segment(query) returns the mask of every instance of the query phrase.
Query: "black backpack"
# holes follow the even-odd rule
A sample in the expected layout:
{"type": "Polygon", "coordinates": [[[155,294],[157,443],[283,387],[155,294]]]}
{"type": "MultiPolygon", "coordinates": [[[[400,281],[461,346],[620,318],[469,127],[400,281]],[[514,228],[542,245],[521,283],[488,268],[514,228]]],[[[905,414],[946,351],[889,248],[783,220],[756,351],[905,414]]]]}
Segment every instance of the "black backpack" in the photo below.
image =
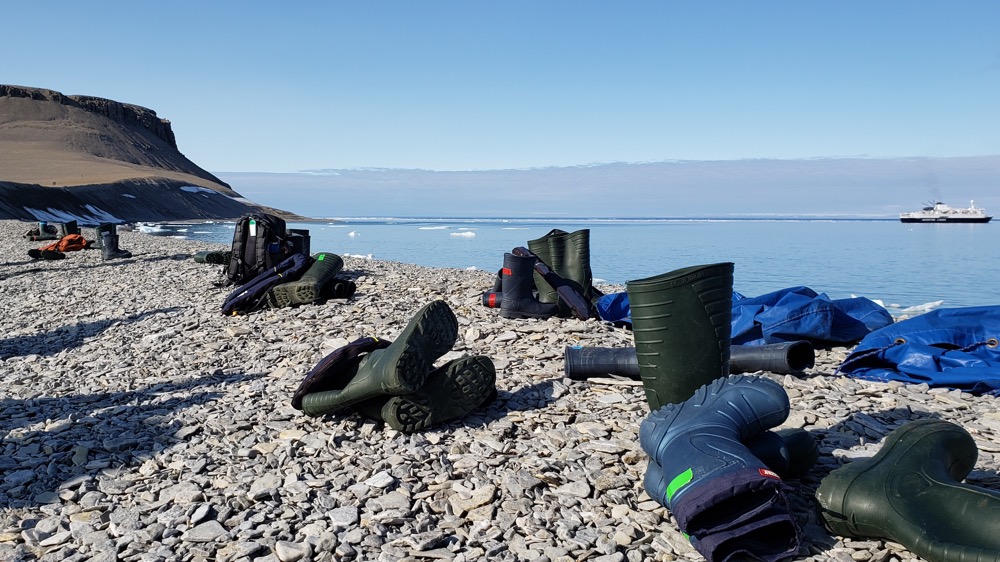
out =
{"type": "Polygon", "coordinates": [[[237,221],[234,233],[231,258],[224,272],[229,283],[241,285],[251,280],[262,272],[275,266],[287,257],[289,250],[285,221],[277,216],[265,213],[253,213],[243,217],[237,221]]]}

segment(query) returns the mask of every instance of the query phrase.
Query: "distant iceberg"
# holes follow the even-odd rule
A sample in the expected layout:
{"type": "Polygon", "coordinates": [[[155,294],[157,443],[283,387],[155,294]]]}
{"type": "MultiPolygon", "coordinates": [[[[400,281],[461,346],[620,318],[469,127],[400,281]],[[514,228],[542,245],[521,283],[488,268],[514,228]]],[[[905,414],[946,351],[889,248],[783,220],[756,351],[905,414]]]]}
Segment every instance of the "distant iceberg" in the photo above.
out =
{"type": "Polygon", "coordinates": [[[469,238],[477,236],[476,235],[476,233],[471,231],[465,231],[461,232],[453,232],[449,234],[452,236],[456,236],[469,238]]]}

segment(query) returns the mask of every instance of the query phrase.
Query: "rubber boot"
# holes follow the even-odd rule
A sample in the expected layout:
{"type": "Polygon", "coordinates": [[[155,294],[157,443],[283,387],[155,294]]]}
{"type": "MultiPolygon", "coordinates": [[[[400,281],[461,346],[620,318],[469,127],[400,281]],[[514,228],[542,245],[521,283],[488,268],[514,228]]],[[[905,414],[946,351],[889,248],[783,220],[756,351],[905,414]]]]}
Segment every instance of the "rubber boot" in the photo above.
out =
{"type": "Polygon", "coordinates": [[[347,299],[354,295],[357,289],[356,283],[352,280],[335,277],[324,285],[320,296],[320,300],[324,300],[333,298],[340,299],[347,299]]]}
{"type": "Polygon", "coordinates": [[[556,304],[544,304],[539,302],[533,293],[534,285],[532,274],[534,266],[534,258],[517,256],[510,253],[504,253],[504,261],[502,287],[501,316],[507,318],[548,318],[556,315],[558,310],[556,304]]]}
{"type": "MultiPolygon", "coordinates": [[[[528,249],[533,253],[553,271],[566,281],[573,289],[588,300],[592,299],[591,288],[593,278],[590,262],[590,229],[584,229],[568,233],[559,229],[554,229],[540,238],[528,241],[528,249]]],[[[538,300],[543,303],[558,304],[560,316],[571,316],[571,311],[567,306],[560,303],[557,292],[539,273],[534,272],[533,276],[538,293],[538,300]]]]}
{"type": "Polygon", "coordinates": [[[814,366],[815,362],[815,351],[811,343],[807,341],[797,341],[755,346],[743,345],[732,345],[730,349],[730,373],[746,373],[760,371],[787,374],[796,374],[814,366]]]}
{"type": "Polygon", "coordinates": [[[483,293],[482,300],[483,306],[490,308],[499,308],[502,302],[503,295],[502,291],[492,291],[490,292],[483,293]]]}
{"type": "MultiPolygon", "coordinates": [[[[763,371],[782,374],[797,374],[814,365],[815,351],[811,344],[805,341],[799,341],[755,346],[731,345],[729,368],[730,374],[763,371]]],[[[567,377],[574,380],[584,380],[594,376],[617,375],[640,379],[638,361],[634,347],[609,348],[603,347],[567,346],[564,350],[564,370],[567,377]]]]}
{"type": "Polygon", "coordinates": [[[789,413],[789,400],[784,390],[777,382],[761,377],[734,375],[718,379],[698,389],[691,397],[679,404],[670,404],[651,413],[640,425],[639,438],[641,447],[663,471],[662,484],[648,491],[655,500],[671,510],[681,531],[689,536],[694,547],[710,562],[736,560],[780,560],[797,553],[800,538],[780,477],[745,446],[766,430],[782,423],[789,413]]]}
{"type": "Polygon", "coordinates": [[[102,232],[102,243],[101,247],[103,260],[127,258],[132,257],[132,253],[128,251],[119,248],[119,236],[109,234],[106,232],[102,232]]]}
{"type": "Polygon", "coordinates": [[[198,263],[203,263],[219,265],[223,265],[228,263],[232,254],[231,251],[200,251],[192,255],[193,260],[198,263]]]}
{"type": "Polygon", "coordinates": [[[323,288],[328,283],[342,270],[344,264],[343,260],[339,255],[321,252],[314,256],[314,261],[301,277],[297,280],[277,285],[268,290],[265,296],[269,308],[278,308],[301,304],[312,303],[320,300],[323,288]]]}
{"type": "MultiPolygon", "coordinates": [[[[819,452],[817,443],[809,432],[800,428],[789,428],[776,431],[767,430],[744,443],[752,454],[783,479],[799,477],[813,467],[818,459],[819,452]]],[[[668,484],[665,480],[662,466],[650,459],[643,483],[644,488],[651,497],[665,489],[668,484]]]]}
{"type": "Polygon", "coordinates": [[[95,247],[98,249],[103,249],[103,234],[106,233],[113,235],[117,235],[116,226],[114,223],[100,223],[95,229],[95,247]]]}
{"type": "Polygon", "coordinates": [[[412,433],[462,417],[477,409],[485,407],[496,398],[496,373],[492,360],[486,356],[474,356],[456,359],[433,371],[428,375],[426,383],[414,393],[399,396],[375,398],[358,404],[355,409],[368,417],[381,420],[394,429],[404,433],[412,433]]]}
{"type": "Polygon", "coordinates": [[[629,298],[638,365],[650,410],[654,411],[666,404],[682,402],[691,396],[697,388],[729,373],[730,341],[732,305],[733,263],[726,262],[684,268],[649,278],[627,282],[626,287],[629,298]]]}
{"type": "Polygon", "coordinates": [[[411,319],[398,337],[388,347],[370,352],[357,363],[342,390],[331,390],[307,394],[302,400],[302,411],[308,415],[315,416],[336,412],[364,401],[384,395],[411,394],[423,386],[435,360],[450,350],[457,338],[458,324],[456,317],[445,301],[437,300],[422,307],[411,319]]]}
{"type": "Polygon", "coordinates": [[[878,453],[870,459],[854,461],[832,472],[822,480],[816,494],[822,519],[833,533],[847,537],[871,537],[895,541],[930,562],[973,562],[1000,561],[1000,492],[962,483],[976,463],[978,452],[974,439],[963,428],[950,422],[925,419],[908,423],[890,433],[878,453]]]}

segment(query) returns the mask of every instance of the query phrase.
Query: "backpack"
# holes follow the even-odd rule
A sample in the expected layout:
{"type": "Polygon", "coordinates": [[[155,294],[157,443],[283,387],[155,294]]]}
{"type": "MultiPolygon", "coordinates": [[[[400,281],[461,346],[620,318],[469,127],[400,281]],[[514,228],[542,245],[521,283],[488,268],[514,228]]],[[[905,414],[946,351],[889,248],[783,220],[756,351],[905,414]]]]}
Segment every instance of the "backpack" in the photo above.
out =
{"type": "Polygon", "coordinates": [[[241,218],[236,223],[232,245],[232,251],[229,263],[225,267],[224,272],[229,284],[243,285],[264,271],[272,268],[282,261],[289,252],[285,221],[277,216],[265,213],[252,213],[241,218]]]}

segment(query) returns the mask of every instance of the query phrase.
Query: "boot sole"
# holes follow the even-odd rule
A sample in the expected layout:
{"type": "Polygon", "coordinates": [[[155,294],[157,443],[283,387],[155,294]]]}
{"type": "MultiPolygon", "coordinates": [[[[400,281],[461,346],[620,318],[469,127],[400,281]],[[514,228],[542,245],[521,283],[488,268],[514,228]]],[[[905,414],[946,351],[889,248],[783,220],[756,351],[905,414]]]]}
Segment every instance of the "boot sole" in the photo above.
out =
{"type": "Polygon", "coordinates": [[[271,288],[268,292],[268,303],[273,308],[280,308],[300,304],[306,304],[316,302],[319,298],[319,291],[315,283],[296,281],[289,283],[281,284],[271,288]]]}
{"type": "MultiPolygon", "coordinates": [[[[410,321],[397,341],[402,340],[395,362],[394,377],[384,389],[386,393],[396,395],[413,393],[423,385],[432,368],[433,362],[453,348],[458,334],[458,324],[454,313],[444,301],[438,300],[428,304],[410,321]]],[[[392,345],[385,351],[393,352],[392,345]]]]}
{"type": "Polygon", "coordinates": [[[455,360],[445,367],[442,373],[432,378],[416,393],[390,398],[381,411],[382,418],[390,427],[405,433],[411,433],[464,416],[482,405],[495,389],[495,369],[491,360],[483,355],[455,360]]]}

